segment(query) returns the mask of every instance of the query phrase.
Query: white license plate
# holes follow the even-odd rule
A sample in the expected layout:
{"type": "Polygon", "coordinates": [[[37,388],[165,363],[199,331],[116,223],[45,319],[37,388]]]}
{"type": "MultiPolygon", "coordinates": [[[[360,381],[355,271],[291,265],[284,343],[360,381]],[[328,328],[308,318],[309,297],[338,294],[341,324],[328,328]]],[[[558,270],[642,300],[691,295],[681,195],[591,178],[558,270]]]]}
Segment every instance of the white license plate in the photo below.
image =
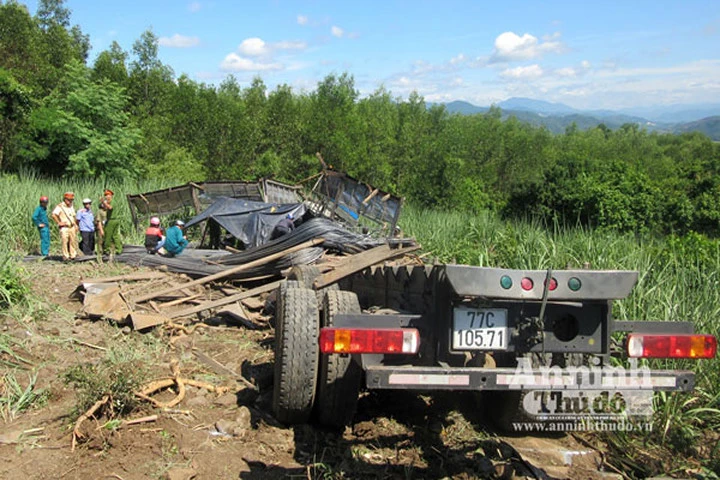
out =
{"type": "Polygon", "coordinates": [[[507,309],[496,309],[457,307],[454,309],[453,324],[453,335],[452,344],[454,350],[498,350],[507,349],[508,344],[507,309]]]}

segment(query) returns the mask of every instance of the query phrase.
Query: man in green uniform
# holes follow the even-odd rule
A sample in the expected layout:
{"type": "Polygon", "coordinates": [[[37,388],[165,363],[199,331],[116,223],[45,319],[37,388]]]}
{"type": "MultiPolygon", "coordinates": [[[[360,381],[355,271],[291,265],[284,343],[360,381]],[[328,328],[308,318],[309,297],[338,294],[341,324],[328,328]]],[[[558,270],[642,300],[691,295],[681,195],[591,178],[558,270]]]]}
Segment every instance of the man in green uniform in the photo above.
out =
{"type": "Polygon", "coordinates": [[[102,198],[100,207],[105,213],[98,216],[103,218],[104,222],[102,245],[103,254],[110,255],[122,253],[123,246],[119,230],[119,221],[113,209],[112,201],[115,193],[110,189],[106,189],[102,198]]]}

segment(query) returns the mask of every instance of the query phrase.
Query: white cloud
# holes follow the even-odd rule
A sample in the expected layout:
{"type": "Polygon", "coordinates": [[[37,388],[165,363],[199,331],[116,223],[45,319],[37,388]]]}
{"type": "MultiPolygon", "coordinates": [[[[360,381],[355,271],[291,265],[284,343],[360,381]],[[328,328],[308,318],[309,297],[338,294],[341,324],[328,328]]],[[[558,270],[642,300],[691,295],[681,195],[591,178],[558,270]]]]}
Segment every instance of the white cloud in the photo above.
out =
{"type": "Polygon", "coordinates": [[[344,30],[341,28],[337,26],[332,26],[331,29],[331,34],[336,37],[340,38],[343,37],[344,33],[344,30]]]}
{"type": "Polygon", "coordinates": [[[178,34],[176,34],[171,37],[160,37],[158,42],[160,46],[175,48],[188,48],[197,46],[200,42],[198,37],[185,36],[178,34]]]}
{"type": "Polygon", "coordinates": [[[461,53],[455,57],[452,57],[450,61],[451,64],[454,65],[464,62],[466,60],[466,56],[462,53],[461,53]]]}
{"type": "Polygon", "coordinates": [[[194,13],[200,11],[202,7],[201,3],[196,1],[194,1],[188,5],[188,9],[189,11],[194,13]]]}
{"type": "Polygon", "coordinates": [[[453,86],[460,86],[464,84],[464,82],[463,78],[459,77],[455,77],[450,81],[450,85],[453,86]]]}
{"type": "Polygon", "coordinates": [[[536,64],[526,66],[521,66],[513,68],[509,68],[500,73],[500,75],[506,78],[517,79],[533,79],[541,77],[543,75],[543,71],[541,67],[536,64]]]}
{"type": "Polygon", "coordinates": [[[560,68],[555,71],[556,75],[563,77],[573,77],[577,75],[577,73],[575,69],[571,67],[567,67],[563,68],[560,68]]]}
{"type": "Polygon", "coordinates": [[[591,63],[589,61],[585,60],[584,59],[581,63],[581,66],[585,69],[589,69],[591,67],[591,63]]]}
{"type": "Polygon", "coordinates": [[[700,60],[693,62],[679,65],[664,67],[619,68],[614,65],[610,66],[606,69],[597,72],[597,77],[626,77],[649,76],[682,76],[688,78],[692,78],[700,75],[707,74],[708,76],[720,73],[720,60],[700,60]]]}
{"type": "Polygon", "coordinates": [[[267,55],[269,52],[265,42],[261,39],[257,37],[253,37],[243,40],[237,49],[243,54],[249,56],[260,56],[267,55]]]}
{"type": "Polygon", "coordinates": [[[545,38],[541,43],[536,36],[526,33],[520,36],[512,32],[504,32],[497,37],[494,44],[495,48],[491,60],[493,62],[498,62],[518,60],[526,60],[539,57],[546,53],[558,53],[562,51],[563,47],[562,43],[558,40],[559,36],[558,34],[545,38]]]}
{"type": "Polygon", "coordinates": [[[259,37],[245,38],[238,47],[237,52],[233,52],[227,55],[220,65],[221,69],[225,71],[256,71],[297,70],[303,68],[303,64],[297,63],[291,63],[289,67],[284,64],[277,61],[273,58],[275,54],[281,51],[301,51],[307,49],[307,43],[300,41],[282,41],[274,43],[267,43],[259,37]]]}
{"type": "Polygon", "coordinates": [[[225,71],[270,71],[283,69],[283,65],[279,63],[266,63],[260,62],[240,56],[235,53],[232,53],[227,55],[220,65],[220,68],[225,71]]]}
{"type": "Polygon", "coordinates": [[[297,15],[297,23],[300,25],[305,25],[307,24],[309,19],[308,18],[306,15],[297,15]]]}
{"type": "Polygon", "coordinates": [[[301,51],[307,49],[307,43],[300,41],[283,41],[272,43],[267,43],[259,37],[253,37],[243,40],[238,47],[238,52],[244,56],[253,57],[268,57],[277,51],[284,50],[290,50],[301,51]]]}
{"type": "Polygon", "coordinates": [[[272,44],[271,47],[272,49],[283,50],[305,50],[307,47],[307,43],[300,41],[283,41],[272,44]]]}

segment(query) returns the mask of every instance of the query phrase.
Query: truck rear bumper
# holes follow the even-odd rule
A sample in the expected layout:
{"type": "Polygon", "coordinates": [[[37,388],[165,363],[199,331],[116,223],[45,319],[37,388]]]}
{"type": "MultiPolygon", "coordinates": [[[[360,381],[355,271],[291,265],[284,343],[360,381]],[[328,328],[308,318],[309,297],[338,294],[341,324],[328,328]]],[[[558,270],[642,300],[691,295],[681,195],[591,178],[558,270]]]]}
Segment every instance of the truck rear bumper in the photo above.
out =
{"type": "Polygon", "coordinates": [[[366,383],[368,389],[466,390],[623,390],[690,391],[694,386],[694,373],[690,371],[638,369],[634,371],[612,368],[571,367],[563,369],[557,367],[536,369],[532,372],[514,368],[434,367],[391,366],[366,366],[366,383]]]}

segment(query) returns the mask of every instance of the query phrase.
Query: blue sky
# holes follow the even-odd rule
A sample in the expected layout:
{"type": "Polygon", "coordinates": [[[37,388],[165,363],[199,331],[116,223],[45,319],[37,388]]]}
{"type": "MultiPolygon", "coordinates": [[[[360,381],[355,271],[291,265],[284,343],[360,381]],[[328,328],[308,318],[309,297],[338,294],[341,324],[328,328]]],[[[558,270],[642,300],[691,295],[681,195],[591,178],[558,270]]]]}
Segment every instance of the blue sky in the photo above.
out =
{"type": "MultiPolygon", "coordinates": [[[[232,73],[243,86],[259,75],[270,89],[285,82],[297,91],[312,91],[327,74],[349,72],[363,96],[383,86],[395,96],[405,98],[414,90],[431,102],[462,100],[483,106],[517,96],[560,102],[579,108],[619,108],[676,104],[720,103],[720,0],[655,1],[633,0],[597,2],[571,1],[522,2],[514,1],[322,1],[125,0],[121,1],[65,0],[72,13],[72,24],[79,24],[93,44],[90,61],[115,40],[128,52],[144,30],[151,28],[160,39],[160,59],[178,75],[184,73],[196,81],[217,84],[232,73]]],[[[25,2],[34,15],[37,1],[25,2]]]]}

